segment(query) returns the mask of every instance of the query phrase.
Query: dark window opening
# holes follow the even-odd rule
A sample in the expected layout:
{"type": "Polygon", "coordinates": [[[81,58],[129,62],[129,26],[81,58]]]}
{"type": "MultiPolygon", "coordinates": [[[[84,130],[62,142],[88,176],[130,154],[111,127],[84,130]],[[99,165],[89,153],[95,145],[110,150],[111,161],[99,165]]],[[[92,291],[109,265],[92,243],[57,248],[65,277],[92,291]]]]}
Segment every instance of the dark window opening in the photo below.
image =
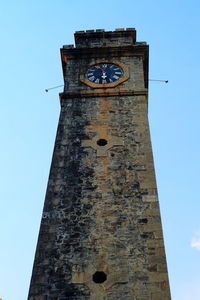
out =
{"type": "Polygon", "coordinates": [[[102,283],[106,281],[107,280],[107,276],[104,272],[100,271],[98,271],[94,273],[93,276],[93,281],[96,283],[102,283]]]}
{"type": "Polygon", "coordinates": [[[107,144],[107,140],[103,139],[99,139],[97,142],[97,145],[101,146],[105,146],[107,144]]]}

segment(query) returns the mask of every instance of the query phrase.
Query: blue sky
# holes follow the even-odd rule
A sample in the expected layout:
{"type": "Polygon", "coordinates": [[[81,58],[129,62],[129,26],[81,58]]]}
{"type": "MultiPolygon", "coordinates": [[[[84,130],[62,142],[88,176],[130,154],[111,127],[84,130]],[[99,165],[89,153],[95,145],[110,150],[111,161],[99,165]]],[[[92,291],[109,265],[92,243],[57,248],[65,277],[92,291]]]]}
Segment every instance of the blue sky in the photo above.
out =
{"type": "Polygon", "coordinates": [[[200,26],[200,4],[199,0],[183,1],[113,0],[108,1],[74,0],[42,1],[8,0],[1,4],[0,11],[1,45],[0,50],[1,107],[0,112],[1,154],[0,159],[1,172],[0,209],[0,296],[5,300],[26,300],[32,268],[40,221],[50,166],[60,108],[58,94],[63,88],[46,93],[45,88],[61,85],[63,81],[59,49],[64,44],[73,44],[73,31],[102,28],[110,31],[116,28],[136,27],[138,41],[147,41],[150,46],[150,79],[168,79],[169,83],[150,82],[149,93],[149,117],[157,178],[172,296],[172,300],[200,300],[200,209],[199,176],[200,162],[199,158],[200,148],[199,133],[200,129],[199,114],[200,109],[199,82],[200,62],[199,58],[200,48],[199,30],[200,26]]]}

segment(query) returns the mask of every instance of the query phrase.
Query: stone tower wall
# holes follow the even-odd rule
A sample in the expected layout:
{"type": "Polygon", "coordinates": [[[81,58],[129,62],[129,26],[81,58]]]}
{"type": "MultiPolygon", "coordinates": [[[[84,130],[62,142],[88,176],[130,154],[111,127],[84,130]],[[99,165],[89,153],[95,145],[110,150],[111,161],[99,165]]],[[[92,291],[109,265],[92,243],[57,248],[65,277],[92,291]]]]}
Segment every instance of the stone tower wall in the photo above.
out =
{"type": "Polygon", "coordinates": [[[163,238],[151,145],[147,113],[148,59],[148,47],[142,43],[135,43],[135,30],[110,32],[80,32],[76,34],[77,49],[66,46],[61,50],[65,83],[64,92],[61,96],[61,111],[48,185],[28,300],[62,300],[66,299],[89,300],[170,300],[170,296],[163,238]],[[88,66],[102,61],[127,65],[127,79],[119,85],[111,88],[99,89],[84,84],[84,75],[88,66]]]}

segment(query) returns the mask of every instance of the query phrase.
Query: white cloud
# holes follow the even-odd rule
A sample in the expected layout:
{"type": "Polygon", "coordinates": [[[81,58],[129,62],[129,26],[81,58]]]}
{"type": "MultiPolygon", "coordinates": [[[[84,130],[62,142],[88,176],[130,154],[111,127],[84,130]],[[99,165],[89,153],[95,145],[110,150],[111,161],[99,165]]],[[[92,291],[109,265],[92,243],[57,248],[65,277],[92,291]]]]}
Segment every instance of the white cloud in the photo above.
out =
{"type": "Polygon", "coordinates": [[[200,251],[200,232],[197,232],[193,238],[192,237],[191,246],[192,248],[196,248],[195,249],[200,251]]]}

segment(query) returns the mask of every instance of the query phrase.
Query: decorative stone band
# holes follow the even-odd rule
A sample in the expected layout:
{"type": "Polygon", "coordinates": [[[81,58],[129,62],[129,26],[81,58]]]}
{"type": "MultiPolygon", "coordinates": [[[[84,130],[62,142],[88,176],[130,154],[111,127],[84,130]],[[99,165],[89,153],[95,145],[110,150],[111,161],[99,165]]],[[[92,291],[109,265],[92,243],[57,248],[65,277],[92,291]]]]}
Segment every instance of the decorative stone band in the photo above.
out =
{"type": "Polygon", "coordinates": [[[79,92],[73,93],[75,92],[64,92],[59,94],[60,100],[61,103],[64,99],[74,98],[78,98],[80,97],[82,98],[101,97],[107,97],[120,96],[124,96],[143,95],[148,95],[148,90],[146,89],[142,90],[128,91],[123,91],[108,89],[104,88],[106,89],[94,89],[90,91],[79,92]]]}

